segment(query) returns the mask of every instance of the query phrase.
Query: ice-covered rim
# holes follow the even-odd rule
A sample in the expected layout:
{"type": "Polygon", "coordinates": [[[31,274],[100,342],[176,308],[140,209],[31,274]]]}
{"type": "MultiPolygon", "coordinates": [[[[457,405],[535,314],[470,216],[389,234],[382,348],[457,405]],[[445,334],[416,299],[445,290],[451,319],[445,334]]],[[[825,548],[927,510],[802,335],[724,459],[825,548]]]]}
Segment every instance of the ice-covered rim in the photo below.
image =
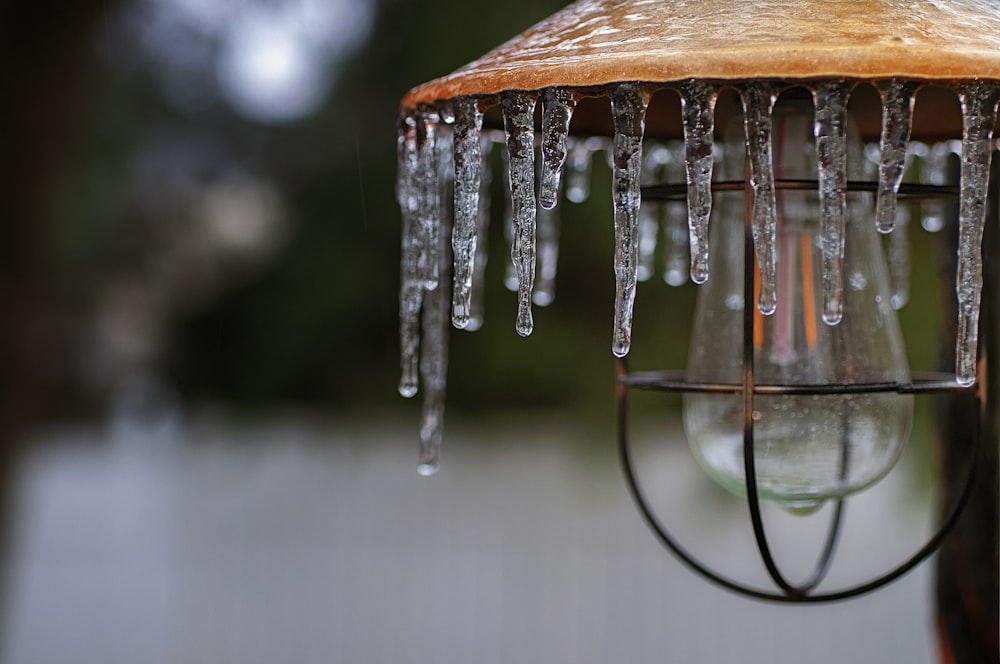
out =
{"type": "Polygon", "coordinates": [[[1000,10],[988,0],[756,0],[579,0],[475,61],[446,76],[410,90],[400,103],[403,110],[460,96],[497,94],[509,90],[539,90],[553,86],[587,88],[625,81],[674,82],[689,79],[741,80],[765,78],[792,80],[843,77],[865,79],[897,77],[925,80],[1000,79],[1000,10]]]}
{"type": "MultiPolygon", "coordinates": [[[[483,159],[484,99],[466,95],[438,105],[424,104],[401,118],[398,138],[399,160],[397,194],[403,217],[400,306],[401,395],[414,396],[420,382],[425,390],[421,467],[430,472],[436,469],[443,408],[448,319],[458,329],[475,329],[474,291],[485,256],[478,256],[487,218],[482,205],[487,163],[483,159]]],[[[684,162],[691,281],[701,283],[708,279],[708,226],[712,211],[715,109],[721,87],[737,87],[742,102],[752,202],[753,247],[760,269],[759,313],[766,316],[775,312],[776,183],[771,154],[772,113],[784,83],[757,79],[739,83],[690,80],[676,86],[680,99],[683,140],[673,161],[684,162]]],[[[502,109],[511,210],[510,223],[512,275],[518,294],[517,333],[527,337],[533,330],[532,304],[548,304],[552,293],[538,300],[535,278],[540,241],[550,244],[539,224],[558,202],[560,174],[565,167],[576,171],[568,134],[578,95],[568,88],[548,87],[541,94],[514,90],[497,95],[502,109]],[[536,140],[541,161],[540,189],[536,196],[536,140]],[[540,103],[541,127],[536,121],[536,107],[540,103]]],[[[983,280],[982,247],[988,185],[1000,93],[1000,81],[980,80],[951,81],[944,89],[957,96],[961,112],[959,207],[957,291],[956,382],[964,386],[976,384],[980,299],[983,280]]],[[[629,353],[634,299],[640,272],[640,212],[645,118],[651,91],[641,84],[626,82],[608,86],[614,134],[609,146],[613,175],[615,299],[612,350],[619,358],[629,353]]],[[[833,78],[812,81],[805,86],[812,98],[822,261],[822,322],[838,325],[843,313],[847,178],[846,115],[854,80],[833,78]]],[[[874,82],[882,102],[875,223],[883,234],[895,227],[898,194],[909,148],[918,81],[891,78],[874,82]]]]}

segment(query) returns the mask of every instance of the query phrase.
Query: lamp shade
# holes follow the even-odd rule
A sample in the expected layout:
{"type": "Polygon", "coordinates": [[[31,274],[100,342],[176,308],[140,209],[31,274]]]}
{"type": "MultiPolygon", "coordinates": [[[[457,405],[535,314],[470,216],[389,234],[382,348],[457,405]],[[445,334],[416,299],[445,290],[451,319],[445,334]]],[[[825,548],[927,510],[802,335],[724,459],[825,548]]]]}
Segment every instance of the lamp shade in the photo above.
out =
{"type": "Polygon", "coordinates": [[[1000,12],[995,4],[984,0],[938,0],[929,3],[892,0],[580,0],[455,72],[412,89],[402,100],[403,109],[464,95],[487,95],[509,90],[538,90],[551,86],[590,87],[625,81],[668,82],[689,79],[741,80],[762,78],[795,79],[846,77],[865,79],[896,77],[941,81],[982,78],[1000,79],[1000,12]]]}

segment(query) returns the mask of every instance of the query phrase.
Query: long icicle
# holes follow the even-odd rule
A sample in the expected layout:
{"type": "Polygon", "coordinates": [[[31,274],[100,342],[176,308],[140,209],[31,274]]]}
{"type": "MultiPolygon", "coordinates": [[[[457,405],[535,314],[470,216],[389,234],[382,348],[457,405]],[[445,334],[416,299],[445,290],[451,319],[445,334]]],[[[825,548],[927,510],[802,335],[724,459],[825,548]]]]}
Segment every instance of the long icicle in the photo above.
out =
{"type": "Polygon", "coordinates": [[[412,117],[406,117],[400,125],[398,148],[397,197],[400,206],[402,219],[400,282],[400,354],[401,376],[398,390],[403,397],[413,397],[418,391],[418,362],[420,338],[420,314],[424,291],[419,265],[420,247],[421,242],[417,217],[417,203],[416,180],[418,176],[417,125],[412,117]]]}
{"type": "Polygon", "coordinates": [[[893,230],[896,219],[897,197],[905,166],[906,152],[911,130],[911,121],[914,102],[914,94],[917,88],[917,82],[892,79],[878,84],[883,106],[876,211],[876,225],[879,232],[888,233],[893,230]]]}
{"type": "Polygon", "coordinates": [[[535,271],[536,255],[535,237],[536,233],[536,212],[534,156],[534,114],[535,98],[527,92],[508,92],[503,95],[502,102],[508,153],[510,161],[509,172],[511,198],[514,216],[514,235],[511,253],[518,279],[518,312],[516,322],[516,332],[522,336],[530,335],[533,328],[531,301],[535,271]]]}
{"type": "Polygon", "coordinates": [[[611,105],[614,124],[614,149],[613,190],[615,241],[614,269],[616,280],[615,316],[612,349],[614,356],[623,357],[629,352],[633,309],[636,285],[638,242],[638,216],[641,195],[640,184],[644,120],[647,101],[645,93],[636,84],[624,83],[611,89],[611,105]]]}
{"type": "Polygon", "coordinates": [[[746,142],[750,168],[750,185],[754,193],[752,219],[752,226],[755,251],[760,272],[760,288],[758,308],[763,315],[773,314],[776,308],[776,295],[775,276],[777,256],[776,247],[776,229],[777,225],[776,202],[772,156],[772,112],[777,96],[775,87],[771,82],[761,81],[748,83],[742,91],[746,142]]]}
{"type": "Polygon", "coordinates": [[[450,293],[448,277],[449,253],[446,239],[449,230],[446,218],[442,223],[438,251],[440,273],[442,277],[438,288],[426,293],[423,310],[423,320],[420,365],[420,376],[424,391],[420,437],[418,472],[422,475],[433,475],[439,468],[439,455],[442,438],[448,356],[449,314],[450,293]]]}
{"type": "Polygon", "coordinates": [[[708,228],[712,205],[711,185],[713,166],[714,109],[718,90],[708,82],[693,80],[680,86],[687,175],[688,218],[691,268],[691,278],[694,283],[700,284],[705,282],[709,275],[709,255],[708,228]]]}
{"type": "Polygon", "coordinates": [[[960,184],[959,237],[957,276],[958,326],[956,345],[956,379],[959,384],[970,385],[976,381],[976,370],[981,289],[983,280],[982,269],[982,241],[985,219],[990,166],[993,147],[992,140],[996,117],[1000,88],[997,84],[978,81],[961,85],[958,89],[963,118],[963,127],[960,184]]]}
{"type": "Polygon", "coordinates": [[[541,155],[542,161],[538,200],[540,207],[549,211],[555,207],[559,199],[562,170],[567,157],[567,140],[570,123],[575,104],[574,96],[569,90],[558,88],[549,88],[543,94],[541,155]]]}
{"type": "Polygon", "coordinates": [[[813,93],[815,108],[815,130],[819,188],[821,245],[823,260],[822,278],[823,288],[823,309],[822,318],[829,326],[839,323],[843,314],[843,260],[846,218],[846,109],[850,86],[845,80],[832,80],[819,83],[813,93]]]}
{"type": "Polygon", "coordinates": [[[455,117],[453,136],[455,175],[454,182],[454,223],[452,235],[452,249],[454,256],[454,283],[452,309],[452,323],[456,328],[463,329],[469,325],[471,310],[472,286],[477,254],[479,206],[482,164],[481,131],[483,116],[476,99],[467,97],[455,100],[453,106],[455,117]]]}

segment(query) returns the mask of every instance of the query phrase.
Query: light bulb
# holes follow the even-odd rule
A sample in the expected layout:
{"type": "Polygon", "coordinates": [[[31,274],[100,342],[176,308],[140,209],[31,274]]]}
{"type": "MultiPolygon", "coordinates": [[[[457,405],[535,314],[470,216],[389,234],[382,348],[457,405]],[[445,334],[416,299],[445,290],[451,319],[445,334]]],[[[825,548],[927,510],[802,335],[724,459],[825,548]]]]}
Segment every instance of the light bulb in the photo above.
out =
{"type": "MultiPolygon", "coordinates": [[[[743,333],[743,306],[754,306],[754,380],[757,385],[805,385],[909,381],[899,325],[890,302],[890,291],[880,237],[876,235],[869,195],[849,193],[844,256],[844,314],[839,324],[829,325],[822,321],[821,260],[817,192],[777,189],[777,308],[772,315],[762,316],[754,303],[744,303],[744,195],[739,192],[717,192],[717,214],[710,228],[710,279],[699,287],[687,372],[688,381],[736,384],[742,383],[743,333]]],[[[907,438],[912,420],[912,396],[890,392],[828,395],[755,395],[753,408],[754,452],[759,496],[797,513],[809,513],[826,501],[861,490],[884,476],[896,461],[907,438]]],[[[738,394],[685,393],[683,404],[684,425],[694,454],[709,475],[733,493],[745,494],[742,397],[738,394]]],[[[816,180],[816,158],[811,104],[781,101],[774,109],[772,141],[773,165],[776,179],[816,180]]],[[[744,180],[746,170],[742,123],[727,128],[722,173],[726,180],[744,180]]],[[[861,146],[849,127],[848,167],[859,165],[861,146]]]]}

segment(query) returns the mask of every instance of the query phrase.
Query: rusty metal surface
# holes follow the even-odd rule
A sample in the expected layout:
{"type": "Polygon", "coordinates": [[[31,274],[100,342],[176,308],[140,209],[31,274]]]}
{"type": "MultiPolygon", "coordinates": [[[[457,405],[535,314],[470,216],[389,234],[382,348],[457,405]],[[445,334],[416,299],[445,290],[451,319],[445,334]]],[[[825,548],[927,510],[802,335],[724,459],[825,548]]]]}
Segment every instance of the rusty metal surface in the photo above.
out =
{"type": "Polygon", "coordinates": [[[964,78],[1000,78],[1000,12],[986,0],[939,0],[915,3],[896,0],[758,0],[754,2],[723,0],[580,0],[456,72],[411,90],[402,101],[403,108],[465,94],[491,94],[510,89],[539,89],[554,85],[585,87],[625,81],[671,82],[693,77],[728,80],[755,78],[807,79],[840,76],[867,79],[895,76],[932,80],[964,78]]]}

